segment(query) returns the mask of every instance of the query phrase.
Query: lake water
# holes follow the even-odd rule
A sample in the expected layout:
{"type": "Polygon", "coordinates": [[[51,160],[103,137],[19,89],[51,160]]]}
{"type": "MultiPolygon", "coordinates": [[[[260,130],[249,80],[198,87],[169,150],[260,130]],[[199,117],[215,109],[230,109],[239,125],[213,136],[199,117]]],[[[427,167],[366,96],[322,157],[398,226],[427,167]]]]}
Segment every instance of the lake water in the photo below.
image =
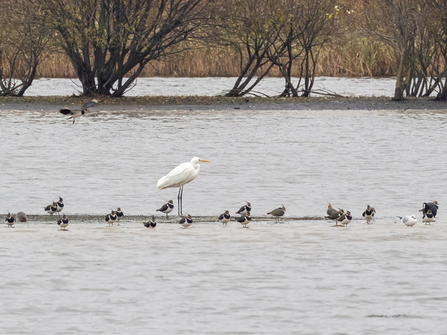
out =
{"type": "MultiPolygon", "coordinates": [[[[124,95],[129,96],[143,96],[147,95],[164,96],[208,96],[223,95],[231,89],[237,78],[226,77],[184,78],[143,77],[137,80],[135,86],[124,95]]],[[[392,97],[394,93],[395,78],[355,78],[333,77],[317,77],[314,86],[315,93],[330,92],[345,96],[388,96],[392,97]]],[[[77,79],[54,79],[42,78],[34,81],[32,86],[27,90],[25,95],[29,96],[70,95],[79,95],[82,87],[77,79]]],[[[262,80],[255,89],[255,93],[260,95],[277,96],[284,90],[284,80],[280,78],[268,77],[262,80]]]]}
{"type": "Polygon", "coordinates": [[[446,204],[445,144],[447,140],[446,115],[439,111],[329,111],[251,110],[221,109],[217,110],[157,109],[142,106],[128,107],[126,112],[101,106],[73,124],[55,110],[9,110],[4,106],[0,111],[0,190],[0,212],[44,214],[43,207],[60,195],[65,199],[67,214],[104,214],[119,206],[128,214],[150,214],[168,199],[176,200],[177,189],[157,190],[156,181],[179,164],[197,155],[212,162],[202,164],[200,175],[184,189],[184,211],[194,215],[217,215],[227,208],[233,213],[246,201],[251,201],[254,216],[261,216],[284,203],[289,217],[324,216],[328,202],[353,213],[355,220],[346,228],[335,228],[327,221],[253,222],[247,230],[232,222],[226,228],[217,223],[198,223],[183,231],[177,224],[159,224],[155,230],[148,230],[138,223],[125,221],[118,227],[110,227],[98,222],[70,224],[68,232],[58,231],[55,224],[33,223],[17,224],[15,229],[1,228],[0,327],[5,334],[405,334],[446,334],[447,290],[443,282],[447,274],[447,262],[444,252],[447,233],[444,211],[446,204]],[[437,223],[408,228],[397,222],[396,215],[418,214],[423,201],[438,200],[440,205],[437,223]],[[372,226],[359,219],[367,203],[377,208],[377,220],[372,226]]]}

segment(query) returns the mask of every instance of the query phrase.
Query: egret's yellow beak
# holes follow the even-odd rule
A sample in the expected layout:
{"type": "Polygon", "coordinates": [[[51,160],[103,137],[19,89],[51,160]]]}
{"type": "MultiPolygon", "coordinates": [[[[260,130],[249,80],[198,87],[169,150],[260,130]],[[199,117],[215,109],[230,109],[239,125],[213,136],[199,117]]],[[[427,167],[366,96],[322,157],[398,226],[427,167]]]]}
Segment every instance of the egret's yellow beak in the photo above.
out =
{"type": "Polygon", "coordinates": [[[204,162],[210,162],[207,160],[202,159],[199,161],[204,162]]]}

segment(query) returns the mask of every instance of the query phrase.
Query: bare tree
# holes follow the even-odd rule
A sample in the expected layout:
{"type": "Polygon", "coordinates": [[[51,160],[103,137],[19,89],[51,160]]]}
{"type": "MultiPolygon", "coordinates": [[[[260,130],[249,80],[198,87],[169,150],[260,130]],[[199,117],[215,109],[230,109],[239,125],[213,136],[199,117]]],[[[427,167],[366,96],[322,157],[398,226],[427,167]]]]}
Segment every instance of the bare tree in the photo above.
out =
{"type": "Polygon", "coordinates": [[[237,53],[239,57],[239,74],[232,88],[226,95],[234,97],[243,96],[252,91],[257,84],[267,75],[274,64],[269,61],[268,54],[269,48],[273,45],[278,37],[279,31],[277,27],[283,25],[285,21],[283,15],[278,15],[278,2],[274,0],[233,0],[230,6],[219,6],[213,16],[213,22],[209,32],[209,39],[213,41],[216,45],[229,47],[237,53]]]}
{"type": "Polygon", "coordinates": [[[35,77],[37,67],[42,58],[43,53],[48,44],[48,36],[43,26],[36,16],[35,12],[29,6],[25,6],[23,1],[18,0],[16,1],[3,1],[2,5],[3,9],[0,13],[0,25],[2,28],[0,31],[0,95],[4,96],[7,95],[22,96],[31,85],[35,77]]]}
{"type": "Polygon", "coordinates": [[[122,96],[132,85],[141,72],[148,63],[155,60],[160,60],[171,52],[179,52],[173,47],[188,39],[190,34],[201,26],[208,0],[34,0],[39,4],[43,14],[50,27],[57,33],[56,38],[58,42],[70,59],[73,66],[82,85],[83,94],[96,94],[116,96],[122,96]]]}

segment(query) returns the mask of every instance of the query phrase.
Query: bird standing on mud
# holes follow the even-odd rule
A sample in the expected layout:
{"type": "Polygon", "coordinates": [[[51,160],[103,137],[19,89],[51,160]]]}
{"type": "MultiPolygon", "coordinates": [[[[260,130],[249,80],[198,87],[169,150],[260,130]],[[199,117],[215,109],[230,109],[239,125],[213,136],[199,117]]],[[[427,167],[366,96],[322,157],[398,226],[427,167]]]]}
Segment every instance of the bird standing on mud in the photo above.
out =
{"type": "Polygon", "coordinates": [[[329,215],[324,218],[332,220],[337,220],[343,212],[344,211],[340,209],[338,210],[334,209],[330,203],[328,205],[327,214],[329,215]]]}
{"type": "Polygon", "coordinates": [[[68,230],[65,228],[68,226],[69,222],[69,221],[66,215],[64,213],[62,217],[62,218],[57,221],[58,226],[59,225],[61,229],[59,230],[64,230],[64,231],[68,230]]]}
{"type": "Polygon", "coordinates": [[[416,216],[414,215],[407,215],[409,216],[402,217],[398,216],[403,224],[404,224],[408,227],[413,227],[417,222],[416,216]]]}
{"type": "Polygon", "coordinates": [[[366,210],[362,213],[362,216],[366,219],[367,223],[368,225],[372,219],[373,219],[376,212],[375,208],[371,207],[368,203],[366,210]]]}
{"type": "Polygon", "coordinates": [[[108,213],[105,219],[105,221],[110,225],[108,226],[113,226],[113,225],[117,220],[117,216],[115,211],[113,209],[109,215],[108,213]]]}
{"type": "Polygon", "coordinates": [[[184,229],[188,228],[193,222],[192,216],[188,214],[187,216],[183,216],[180,220],[179,223],[182,227],[184,229]]]}
{"type": "Polygon", "coordinates": [[[228,221],[229,222],[231,218],[231,216],[228,210],[225,210],[225,212],[221,214],[218,218],[218,219],[223,225],[227,225],[228,221]]]}
{"type": "Polygon", "coordinates": [[[86,103],[82,106],[81,110],[80,110],[60,109],[60,113],[64,114],[65,115],[69,115],[71,116],[67,119],[73,119],[73,125],[75,122],[76,118],[83,116],[87,111],[87,109],[96,106],[99,102],[99,101],[95,99],[92,100],[86,103]]]}
{"type": "Polygon", "coordinates": [[[10,213],[9,212],[5,219],[5,223],[6,223],[8,227],[12,227],[12,229],[15,222],[15,217],[10,213]]]}
{"type": "Polygon", "coordinates": [[[52,215],[57,212],[58,208],[58,204],[57,202],[53,202],[53,203],[45,207],[44,206],[44,210],[49,214],[52,215]]]}
{"type": "Polygon", "coordinates": [[[279,218],[285,214],[286,210],[285,206],[283,204],[282,207],[277,208],[267,213],[267,215],[271,215],[275,217],[276,222],[279,222],[279,218]]]}
{"type": "Polygon", "coordinates": [[[249,213],[247,214],[241,215],[237,220],[242,226],[242,228],[248,228],[248,224],[250,223],[252,219],[249,213]]]}
{"type": "Polygon", "coordinates": [[[179,188],[178,199],[178,215],[181,216],[182,214],[182,204],[183,186],[196,178],[200,171],[200,166],[199,162],[210,162],[198,157],[193,157],[190,162],[186,162],[181,164],[176,167],[168,174],[160,178],[157,183],[157,187],[161,190],[168,188],[177,187],[179,188]]]}
{"type": "Polygon", "coordinates": [[[433,215],[433,217],[436,217],[438,208],[439,208],[439,203],[436,201],[432,201],[434,202],[424,202],[421,210],[418,210],[423,213],[424,216],[426,214],[429,209],[433,215]]]}
{"type": "Polygon", "coordinates": [[[168,218],[168,214],[173,210],[174,206],[174,204],[172,200],[170,200],[160,208],[155,211],[159,211],[166,214],[166,218],[168,218]]]}
{"type": "Polygon", "coordinates": [[[248,202],[246,202],[246,205],[244,205],[241,207],[240,208],[236,213],[237,214],[244,215],[248,214],[249,216],[252,208],[250,203],[248,202]]]}
{"type": "Polygon", "coordinates": [[[349,210],[348,212],[347,210],[346,214],[342,214],[338,220],[342,226],[346,227],[351,221],[352,220],[352,216],[349,210]]]}
{"type": "Polygon", "coordinates": [[[152,228],[152,229],[156,227],[157,224],[155,220],[155,216],[153,214],[152,216],[152,220],[145,222],[143,222],[144,226],[147,228],[152,228]]]}
{"type": "Polygon", "coordinates": [[[57,204],[57,208],[56,212],[59,216],[59,212],[61,212],[62,211],[64,207],[63,198],[62,199],[59,195],[59,199],[57,203],[55,204],[57,204]]]}
{"type": "Polygon", "coordinates": [[[426,211],[427,212],[423,214],[422,221],[427,225],[428,225],[432,222],[434,222],[436,221],[434,216],[430,209],[426,211]]]}

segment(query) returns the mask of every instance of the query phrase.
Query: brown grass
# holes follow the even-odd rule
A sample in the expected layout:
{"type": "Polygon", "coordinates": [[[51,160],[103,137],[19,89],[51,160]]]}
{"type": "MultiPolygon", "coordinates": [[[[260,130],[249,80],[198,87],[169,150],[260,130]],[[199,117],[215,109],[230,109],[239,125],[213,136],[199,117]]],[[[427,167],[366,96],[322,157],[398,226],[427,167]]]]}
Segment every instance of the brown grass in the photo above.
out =
{"type": "MultiPolygon", "coordinates": [[[[346,76],[350,77],[373,76],[379,77],[395,75],[396,69],[394,55],[390,47],[376,41],[369,41],[363,38],[334,41],[331,45],[327,45],[321,52],[316,70],[316,76],[346,76]]],[[[160,76],[165,77],[231,77],[238,76],[239,71],[239,60],[236,54],[229,48],[210,48],[185,51],[181,56],[178,55],[167,60],[151,62],[144,70],[141,76],[146,77],[160,76]]],[[[37,77],[58,78],[77,78],[68,57],[58,52],[47,56],[40,64],[37,71],[37,77]]],[[[269,76],[280,76],[279,71],[275,67],[270,71],[269,76]]],[[[295,62],[294,74],[298,73],[298,62],[295,62]]]]}

